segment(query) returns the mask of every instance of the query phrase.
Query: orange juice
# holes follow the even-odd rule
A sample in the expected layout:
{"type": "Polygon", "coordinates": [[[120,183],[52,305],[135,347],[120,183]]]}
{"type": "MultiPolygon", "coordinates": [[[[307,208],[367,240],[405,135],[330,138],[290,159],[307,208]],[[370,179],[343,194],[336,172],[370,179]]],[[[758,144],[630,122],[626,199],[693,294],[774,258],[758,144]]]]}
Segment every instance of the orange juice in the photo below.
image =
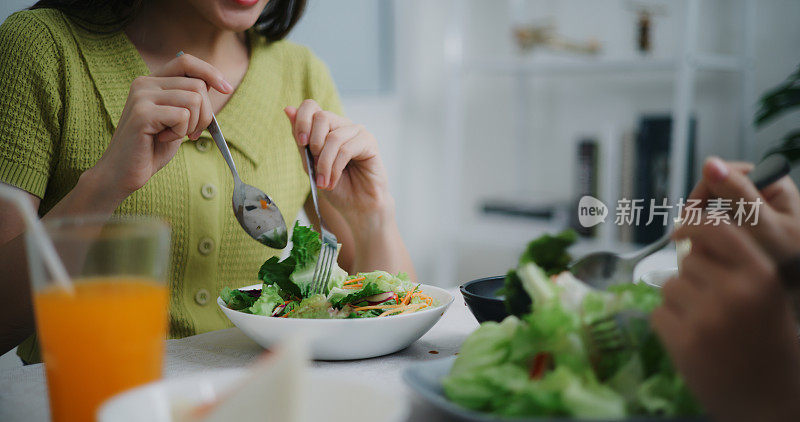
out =
{"type": "Polygon", "coordinates": [[[52,286],[35,292],[35,311],[45,367],[53,421],[93,421],[99,405],[114,394],[161,377],[168,303],[167,288],[163,285],[145,278],[125,277],[97,277],[75,280],[75,293],[69,293],[52,286]]]}

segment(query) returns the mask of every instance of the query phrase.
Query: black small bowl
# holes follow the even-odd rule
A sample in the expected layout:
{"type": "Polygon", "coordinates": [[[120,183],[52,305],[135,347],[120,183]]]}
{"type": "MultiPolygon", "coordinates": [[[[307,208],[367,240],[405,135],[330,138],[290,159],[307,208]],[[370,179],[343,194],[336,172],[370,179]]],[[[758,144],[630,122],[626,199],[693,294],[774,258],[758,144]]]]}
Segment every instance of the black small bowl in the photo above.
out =
{"type": "Polygon", "coordinates": [[[460,286],[460,290],[470,310],[479,323],[487,321],[493,321],[500,322],[508,316],[503,298],[499,296],[498,292],[504,285],[505,276],[493,276],[470,281],[460,286]]]}

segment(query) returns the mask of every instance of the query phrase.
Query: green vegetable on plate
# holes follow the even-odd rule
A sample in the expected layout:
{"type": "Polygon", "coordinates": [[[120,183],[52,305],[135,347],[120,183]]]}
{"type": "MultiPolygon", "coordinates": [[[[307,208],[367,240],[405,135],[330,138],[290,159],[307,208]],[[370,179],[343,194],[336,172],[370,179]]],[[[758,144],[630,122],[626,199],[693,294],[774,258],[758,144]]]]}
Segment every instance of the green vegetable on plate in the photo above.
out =
{"type": "Polygon", "coordinates": [[[419,285],[412,283],[406,273],[394,275],[384,271],[374,271],[350,276],[335,263],[328,283],[323,294],[311,294],[311,282],[321,247],[320,235],[311,228],[295,224],[292,236],[292,248],[288,257],[283,260],[273,256],[260,267],[258,278],[264,282],[260,291],[246,291],[224,287],[219,295],[228,308],[242,312],[265,316],[296,318],[333,319],[378,317],[413,312],[438,305],[437,301],[418,290],[419,285]]]}
{"type": "Polygon", "coordinates": [[[445,395],[452,401],[468,409],[509,417],[540,417],[563,416],[593,419],[619,419],[634,415],[667,416],[698,415],[701,410],[672,365],[667,354],[646,320],[631,326],[630,334],[636,347],[631,350],[597,356],[591,352],[585,338],[585,326],[622,310],[634,309],[648,314],[661,303],[660,291],[643,283],[616,285],[605,291],[594,290],[565,270],[570,260],[567,249],[575,240],[574,232],[564,232],[554,236],[542,236],[529,244],[515,269],[510,271],[504,287],[507,305],[512,314],[500,323],[485,322],[465,340],[449,374],[441,381],[445,395]]]}

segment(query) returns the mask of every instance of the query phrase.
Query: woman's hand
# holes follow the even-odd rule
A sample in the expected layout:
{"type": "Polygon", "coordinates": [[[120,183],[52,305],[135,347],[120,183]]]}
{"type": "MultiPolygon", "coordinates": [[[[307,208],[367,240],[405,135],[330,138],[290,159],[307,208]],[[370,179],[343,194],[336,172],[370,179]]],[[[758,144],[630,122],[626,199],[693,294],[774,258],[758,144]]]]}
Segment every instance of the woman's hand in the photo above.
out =
{"type": "Polygon", "coordinates": [[[316,185],[320,188],[327,191],[325,196],[338,211],[350,222],[358,220],[364,223],[364,218],[393,211],[394,204],[388,192],[388,183],[385,169],[378,152],[377,141],[363,126],[355,124],[348,119],[324,110],[313,100],[306,100],[297,108],[289,106],[284,110],[292,125],[295,139],[303,155],[308,144],[314,157],[317,175],[316,185]]]}
{"type": "Polygon", "coordinates": [[[117,128],[103,156],[93,168],[88,171],[110,196],[120,201],[143,186],[158,171],[173,158],[185,135],[196,139],[210,122],[213,110],[208,96],[209,87],[226,94],[232,92],[233,88],[224,78],[221,72],[209,64],[195,57],[185,54],[170,61],[161,69],[148,76],[137,77],[133,82],[117,128]]]}
{"type": "Polygon", "coordinates": [[[800,408],[796,398],[800,393],[800,356],[795,321],[788,294],[784,291],[772,259],[763,251],[747,229],[733,225],[689,225],[679,228],[673,236],[677,239],[689,238],[692,242],[692,251],[683,261],[679,276],[667,282],[663,289],[663,304],[652,313],[652,323],[689,387],[711,415],[720,420],[799,420],[800,408]]]}
{"type": "Polygon", "coordinates": [[[394,217],[394,202],[389,193],[386,171],[379,155],[376,139],[363,126],[354,124],[348,119],[324,110],[313,100],[306,100],[297,108],[287,106],[284,110],[292,125],[293,134],[305,163],[305,147],[309,146],[313,156],[317,174],[316,186],[324,190],[320,208],[329,229],[333,231],[343,246],[341,257],[345,255],[352,257],[345,264],[350,272],[381,270],[407,273],[416,280],[413,264],[401,236],[394,217]]]}
{"type": "Polygon", "coordinates": [[[758,220],[756,224],[743,223],[743,227],[747,228],[765,251],[778,262],[800,254],[800,193],[791,179],[787,176],[768,186],[760,193],[746,175],[754,166],[748,163],[730,163],[712,156],[706,162],[703,168],[703,177],[690,195],[690,199],[700,199],[704,206],[710,198],[730,199],[735,208],[736,201],[743,200],[751,204],[759,199],[763,203],[759,208],[758,220]]]}

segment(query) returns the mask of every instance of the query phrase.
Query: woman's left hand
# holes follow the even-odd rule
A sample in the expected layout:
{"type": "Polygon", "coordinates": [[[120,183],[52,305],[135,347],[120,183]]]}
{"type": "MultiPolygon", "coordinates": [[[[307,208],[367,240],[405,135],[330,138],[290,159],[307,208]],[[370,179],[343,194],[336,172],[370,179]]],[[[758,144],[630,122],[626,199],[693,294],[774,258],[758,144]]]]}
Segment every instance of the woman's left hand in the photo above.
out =
{"type": "Polygon", "coordinates": [[[378,151],[377,140],[362,125],[356,124],[346,118],[324,110],[313,100],[304,100],[299,107],[287,106],[284,110],[292,125],[294,138],[304,157],[305,147],[309,146],[315,161],[318,188],[325,190],[325,196],[331,203],[347,220],[362,219],[369,216],[393,211],[393,203],[388,191],[387,175],[378,151]]]}

